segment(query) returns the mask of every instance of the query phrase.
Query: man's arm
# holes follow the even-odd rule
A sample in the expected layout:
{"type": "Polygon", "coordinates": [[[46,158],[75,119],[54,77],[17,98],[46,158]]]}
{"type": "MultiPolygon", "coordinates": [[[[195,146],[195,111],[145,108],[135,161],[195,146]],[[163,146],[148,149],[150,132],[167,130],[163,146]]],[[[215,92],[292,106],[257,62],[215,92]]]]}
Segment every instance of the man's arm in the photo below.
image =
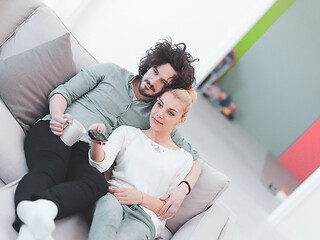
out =
{"type": "MultiPolygon", "coordinates": [[[[171,132],[171,137],[175,143],[175,144],[189,152],[193,157],[194,160],[192,168],[183,181],[187,181],[192,189],[196,183],[201,173],[201,166],[198,160],[199,156],[198,152],[193,149],[190,143],[189,143],[184,139],[176,128],[171,132]]],[[[189,189],[186,183],[182,183],[174,189],[162,197],[161,200],[167,200],[167,202],[160,211],[164,219],[172,217],[178,210],[187,194],[189,189]]]]}
{"type": "Polygon", "coordinates": [[[65,111],[67,106],[67,102],[65,98],[60,94],[56,94],[50,99],[49,104],[49,111],[51,116],[50,127],[51,131],[56,135],[59,136],[63,135],[63,133],[64,127],[67,122],[72,123],[72,116],[69,114],[64,114],[65,111]]]}
{"type": "MultiPolygon", "coordinates": [[[[188,185],[184,182],[181,183],[181,184],[161,198],[161,200],[167,200],[166,204],[163,206],[159,212],[159,215],[164,219],[170,218],[177,212],[181,205],[184,199],[188,193],[189,189],[188,185]]],[[[199,161],[198,160],[194,160],[193,165],[190,171],[184,179],[184,181],[187,181],[192,189],[196,183],[201,173],[201,166],[199,161]]]]}
{"type": "Polygon", "coordinates": [[[192,156],[194,160],[196,160],[200,157],[199,156],[198,152],[194,149],[192,147],[190,143],[184,139],[182,135],[180,133],[177,128],[174,128],[172,132],[171,133],[171,137],[175,144],[181,148],[182,148],[189,152],[192,156]]]}
{"type": "Polygon", "coordinates": [[[93,89],[103,80],[105,76],[108,72],[112,72],[114,68],[114,65],[105,63],[106,64],[99,64],[83,69],[77,74],[65,83],[60,85],[56,88],[50,93],[48,98],[49,100],[58,93],[64,96],[67,102],[67,106],[68,106],[77,99],[79,98],[93,89]]]}
{"type": "Polygon", "coordinates": [[[107,72],[112,69],[113,64],[98,64],[82,70],[68,81],[65,83],[60,85],[51,92],[48,97],[49,101],[49,109],[52,120],[50,122],[50,127],[53,133],[60,137],[63,133],[64,127],[67,122],[72,123],[72,116],[68,114],[63,114],[68,106],[77,99],[93,89],[101,82],[107,72]]]}

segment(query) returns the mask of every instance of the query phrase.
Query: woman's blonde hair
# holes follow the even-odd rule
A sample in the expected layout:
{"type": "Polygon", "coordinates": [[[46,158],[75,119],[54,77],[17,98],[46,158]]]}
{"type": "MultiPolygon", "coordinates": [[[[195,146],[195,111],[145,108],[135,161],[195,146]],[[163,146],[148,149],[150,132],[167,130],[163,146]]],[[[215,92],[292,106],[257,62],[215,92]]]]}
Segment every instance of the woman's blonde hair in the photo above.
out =
{"type": "Polygon", "coordinates": [[[191,108],[192,104],[196,101],[197,97],[197,94],[193,87],[187,90],[185,89],[172,89],[167,91],[170,92],[174,95],[175,99],[176,98],[182,102],[185,106],[185,111],[182,117],[185,117],[191,108]]]}

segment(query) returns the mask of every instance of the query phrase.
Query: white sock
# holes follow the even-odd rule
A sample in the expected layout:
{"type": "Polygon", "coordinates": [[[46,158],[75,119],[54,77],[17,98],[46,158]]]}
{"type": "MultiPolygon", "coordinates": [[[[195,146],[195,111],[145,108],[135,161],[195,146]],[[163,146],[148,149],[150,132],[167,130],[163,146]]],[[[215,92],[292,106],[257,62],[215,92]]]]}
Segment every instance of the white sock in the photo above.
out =
{"type": "Polygon", "coordinates": [[[17,240],[36,240],[32,234],[29,228],[24,224],[23,224],[20,229],[19,232],[17,240]]]}
{"type": "Polygon", "coordinates": [[[55,203],[49,200],[44,199],[40,199],[35,201],[23,201],[18,204],[17,209],[17,214],[21,220],[28,228],[31,232],[35,239],[40,239],[42,240],[50,237],[55,227],[54,219],[58,213],[58,209],[55,203]]]}

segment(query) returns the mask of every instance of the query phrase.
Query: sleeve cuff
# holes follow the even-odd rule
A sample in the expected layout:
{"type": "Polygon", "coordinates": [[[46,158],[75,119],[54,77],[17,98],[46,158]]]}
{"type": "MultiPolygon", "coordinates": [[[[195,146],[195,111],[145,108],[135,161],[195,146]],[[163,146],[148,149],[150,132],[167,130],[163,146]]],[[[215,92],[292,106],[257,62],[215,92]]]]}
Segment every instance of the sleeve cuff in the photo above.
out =
{"type": "Polygon", "coordinates": [[[100,162],[96,162],[93,160],[92,159],[90,155],[91,150],[89,150],[88,154],[89,164],[94,167],[99,171],[102,173],[106,171],[104,167],[103,168],[103,163],[105,160],[104,158],[104,160],[100,162]]]}

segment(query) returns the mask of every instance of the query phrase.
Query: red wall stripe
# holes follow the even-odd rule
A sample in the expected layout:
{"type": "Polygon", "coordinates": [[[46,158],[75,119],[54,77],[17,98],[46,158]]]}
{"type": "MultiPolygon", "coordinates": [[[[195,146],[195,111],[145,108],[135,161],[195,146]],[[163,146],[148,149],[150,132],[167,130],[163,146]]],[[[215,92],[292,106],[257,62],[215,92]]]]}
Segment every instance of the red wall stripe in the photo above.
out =
{"type": "Polygon", "coordinates": [[[285,152],[278,160],[287,168],[302,182],[312,174],[320,165],[320,117],[318,120],[285,152]]]}

